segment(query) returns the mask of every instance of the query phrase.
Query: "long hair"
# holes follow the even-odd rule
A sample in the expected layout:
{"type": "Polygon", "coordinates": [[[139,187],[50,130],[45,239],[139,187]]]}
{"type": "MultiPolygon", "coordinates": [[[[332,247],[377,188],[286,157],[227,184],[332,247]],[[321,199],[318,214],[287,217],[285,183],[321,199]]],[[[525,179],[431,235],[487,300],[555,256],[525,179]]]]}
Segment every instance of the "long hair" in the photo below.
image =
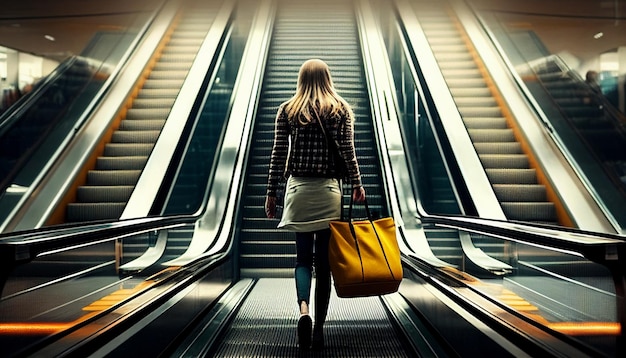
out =
{"type": "Polygon", "coordinates": [[[338,115],[343,111],[351,111],[350,107],[341,96],[339,96],[335,90],[328,65],[324,61],[317,59],[311,59],[304,62],[301,67],[299,73],[296,92],[294,96],[285,103],[285,110],[290,120],[295,122],[296,120],[305,125],[309,123],[313,120],[314,116],[311,112],[311,109],[318,111],[320,118],[328,116],[332,117],[338,115]]]}

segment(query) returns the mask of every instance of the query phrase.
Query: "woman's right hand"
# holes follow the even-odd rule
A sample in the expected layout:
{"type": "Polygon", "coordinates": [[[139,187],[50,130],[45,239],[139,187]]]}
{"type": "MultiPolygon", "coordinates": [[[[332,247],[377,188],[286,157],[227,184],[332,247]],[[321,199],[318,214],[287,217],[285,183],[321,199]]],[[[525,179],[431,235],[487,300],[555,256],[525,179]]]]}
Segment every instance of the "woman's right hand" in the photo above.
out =
{"type": "Polygon", "coordinates": [[[267,218],[271,218],[269,219],[275,218],[276,212],[276,197],[267,196],[266,198],[265,205],[265,211],[267,218]]]}
{"type": "Polygon", "coordinates": [[[357,187],[353,188],[353,192],[352,197],[355,202],[361,202],[365,201],[366,196],[365,195],[365,191],[364,187],[360,186],[361,187],[357,187]]]}

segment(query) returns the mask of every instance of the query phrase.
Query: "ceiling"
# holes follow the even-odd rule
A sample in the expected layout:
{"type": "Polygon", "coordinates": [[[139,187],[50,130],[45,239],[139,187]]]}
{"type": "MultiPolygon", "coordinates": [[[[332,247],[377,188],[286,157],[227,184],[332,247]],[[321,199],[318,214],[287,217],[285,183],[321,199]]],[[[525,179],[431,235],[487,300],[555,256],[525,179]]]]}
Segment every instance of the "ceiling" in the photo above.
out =
{"type": "Polygon", "coordinates": [[[162,3],[158,0],[108,0],[104,1],[86,0],[19,0],[15,1],[3,1],[0,17],[0,46],[53,59],[63,59],[72,54],[79,54],[94,34],[99,31],[111,31],[124,30],[141,18],[148,18],[153,11],[162,3]],[[46,36],[52,36],[54,40],[46,39],[46,36]]]}
{"type": "MultiPolygon", "coordinates": [[[[161,4],[163,0],[108,0],[104,1],[88,0],[18,0],[3,2],[0,14],[0,45],[16,50],[58,60],[64,59],[69,55],[80,53],[96,31],[126,30],[132,24],[143,18],[147,18],[161,4]],[[54,37],[54,41],[46,39],[46,35],[54,37]]],[[[548,0],[470,0],[477,9],[493,11],[501,15],[501,19],[513,27],[529,27],[534,29],[554,54],[566,50],[578,57],[584,58],[613,49],[619,46],[626,46],[626,0],[574,0],[570,1],[548,0]],[[592,36],[601,31],[605,35],[596,41],[592,36]]]]}

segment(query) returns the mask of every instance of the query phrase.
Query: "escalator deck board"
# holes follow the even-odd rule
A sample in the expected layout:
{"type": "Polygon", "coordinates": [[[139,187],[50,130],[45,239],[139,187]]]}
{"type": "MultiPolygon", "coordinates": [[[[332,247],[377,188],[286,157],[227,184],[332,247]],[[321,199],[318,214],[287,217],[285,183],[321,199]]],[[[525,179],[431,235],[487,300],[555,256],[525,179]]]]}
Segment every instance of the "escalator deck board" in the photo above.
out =
{"type": "MultiPolygon", "coordinates": [[[[244,356],[273,357],[303,356],[297,345],[296,327],[298,316],[294,279],[275,279],[265,278],[260,279],[238,312],[230,327],[214,352],[214,357],[239,357],[244,356]]],[[[351,299],[339,298],[332,292],[328,315],[325,325],[325,347],[322,351],[310,353],[316,357],[409,357],[400,339],[399,335],[390,321],[379,297],[351,299]]],[[[311,307],[315,306],[313,301],[311,307]]]]}

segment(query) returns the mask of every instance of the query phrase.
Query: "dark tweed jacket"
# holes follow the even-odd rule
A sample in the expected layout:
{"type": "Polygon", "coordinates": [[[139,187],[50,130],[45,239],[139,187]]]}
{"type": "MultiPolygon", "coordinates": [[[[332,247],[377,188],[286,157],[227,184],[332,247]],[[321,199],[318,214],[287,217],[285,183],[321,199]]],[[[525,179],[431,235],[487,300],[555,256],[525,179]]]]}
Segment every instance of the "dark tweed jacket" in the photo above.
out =
{"type": "MultiPolygon", "coordinates": [[[[333,160],[333,156],[329,149],[322,130],[316,120],[306,125],[294,124],[289,121],[283,105],[278,108],[275,124],[275,137],[270,162],[267,190],[267,196],[276,196],[276,191],[282,178],[291,176],[310,177],[321,177],[334,178],[338,176],[333,160]]],[[[345,161],[348,171],[348,177],[344,179],[354,187],[361,186],[361,177],[355,153],[353,129],[353,119],[350,113],[346,108],[338,117],[321,117],[328,135],[336,140],[341,155],[345,161]]]]}

